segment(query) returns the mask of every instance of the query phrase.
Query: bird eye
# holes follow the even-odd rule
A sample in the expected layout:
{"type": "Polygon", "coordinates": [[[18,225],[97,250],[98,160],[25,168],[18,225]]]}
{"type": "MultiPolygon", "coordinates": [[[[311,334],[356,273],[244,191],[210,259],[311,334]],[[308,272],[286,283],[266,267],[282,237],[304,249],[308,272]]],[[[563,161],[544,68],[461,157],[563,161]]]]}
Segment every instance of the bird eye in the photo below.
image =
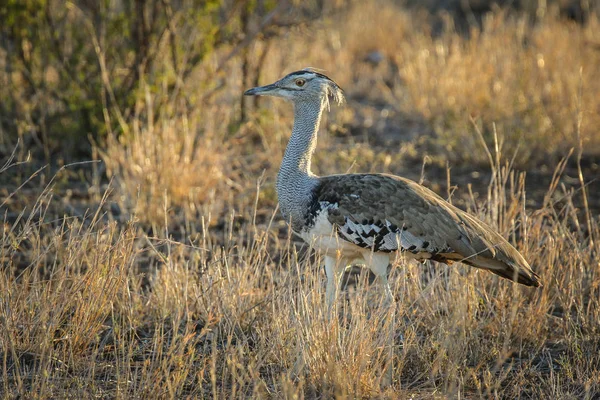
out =
{"type": "Polygon", "coordinates": [[[304,86],[305,82],[305,80],[303,79],[297,79],[295,82],[298,87],[300,87],[304,86]]]}

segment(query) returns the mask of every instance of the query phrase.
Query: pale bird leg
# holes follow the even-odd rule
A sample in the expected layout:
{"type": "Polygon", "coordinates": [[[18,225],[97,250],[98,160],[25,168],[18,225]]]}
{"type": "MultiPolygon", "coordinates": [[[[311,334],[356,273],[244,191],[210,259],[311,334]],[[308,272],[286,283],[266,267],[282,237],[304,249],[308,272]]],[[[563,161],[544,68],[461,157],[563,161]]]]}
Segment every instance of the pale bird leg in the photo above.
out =
{"type": "Polygon", "coordinates": [[[384,298],[383,296],[383,305],[388,309],[394,302],[394,298],[390,288],[387,276],[387,270],[390,263],[390,255],[386,253],[364,252],[363,257],[370,269],[376,276],[382,286],[384,298]]]}
{"type": "Polygon", "coordinates": [[[346,260],[343,258],[334,257],[327,255],[325,257],[325,269],[327,278],[326,291],[326,302],[329,312],[330,312],[335,302],[340,281],[343,272],[346,266],[346,260]]]}
{"type": "MultiPolygon", "coordinates": [[[[325,255],[324,260],[327,279],[326,288],[327,319],[331,317],[332,312],[335,302],[340,281],[344,270],[348,262],[348,260],[342,257],[333,257],[325,255]]],[[[298,355],[292,369],[292,375],[295,379],[301,376],[306,364],[301,347],[301,342],[299,342],[298,349],[298,355]]]]}
{"type": "Polygon", "coordinates": [[[386,333],[387,355],[385,366],[381,380],[382,387],[389,387],[393,382],[393,376],[394,362],[393,364],[394,350],[395,322],[395,300],[388,281],[387,270],[390,263],[390,258],[389,254],[383,253],[365,252],[363,256],[370,269],[377,277],[383,289],[384,295],[382,302],[384,308],[383,312],[391,313],[386,317],[390,318],[389,323],[386,324],[384,319],[383,326],[388,328],[386,333]]]}

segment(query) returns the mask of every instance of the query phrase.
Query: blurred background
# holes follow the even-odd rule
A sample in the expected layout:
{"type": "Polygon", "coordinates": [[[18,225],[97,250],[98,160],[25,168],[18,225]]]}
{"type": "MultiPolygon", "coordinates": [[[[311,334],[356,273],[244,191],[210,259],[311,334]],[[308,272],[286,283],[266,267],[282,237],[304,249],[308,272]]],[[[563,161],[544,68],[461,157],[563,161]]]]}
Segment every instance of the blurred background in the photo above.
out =
{"type": "Polygon", "coordinates": [[[115,176],[119,207],[128,212],[136,207],[163,209],[166,195],[169,206],[210,209],[223,216],[223,208],[239,208],[234,197],[254,192],[257,178],[264,172],[267,198],[290,131],[291,113],[289,105],[275,101],[242,97],[243,89],[276,80],[285,74],[308,66],[319,68],[343,87],[349,104],[332,110],[323,128],[315,167],[320,174],[350,171],[386,171],[418,178],[426,165],[424,179],[431,179],[434,186],[446,183],[446,166],[451,167],[458,182],[488,183],[489,158],[486,146],[537,178],[529,181],[546,187],[557,162],[582,143],[582,164],[590,177],[597,175],[600,150],[600,28],[597,1],[584,0],[493,1],[489,0],[405,1],[173,1],[169,0],[101,1],[10,0],[0,7],[0,155],[4,160],[17,146],[16,161],[29,161],[15,174],[2,174],[4,185],[19,185],[27,174],[42,167],[41,176],[52,176],[63,164],[100,159],[100,163],[73,166],[63,173],[69,187],[85,197],[89,182],[102,185],[115,176]]]}
{"type": "Polygon", "coordinates": [[[282,102],[241,96],[244,88],[269,83],[294,70],[310,66],[319,68],[343,87],[349,103],[331,110],[322,129],[315,167],[318,173],[386,171],[424,180],[440,192],[450,191],[446,168],[451,167],[457,184],[488,184],[490,159],[487,148],[519,169],[530,171],[533,202],[537,185],[546,189],[557,162],[579,147],[586,177],[597,176],[600,151],[600,29],[597,0],[494,1],[490,0],[399,1],[234,1],[110,0],[104,1],[10,0],[0,5],[0,158],[5,159],[14,152],[15,161],[24,162],[13,174],[1,174],[5,195],[38,168],[42,183],[66,164],[90,160],[102,162],[73,165],[60,174],[66,192],[82,199],[97,197],[114,177],[114,212],[129,215],[143,209],[142,219],[162,221],[165,204],[187,213],[225,216],[253,203],[257,178],[264,174],[264,189],[260,201],[266,206],[274,206],[273,180],[291,128],[291,108],[282,102]]]}

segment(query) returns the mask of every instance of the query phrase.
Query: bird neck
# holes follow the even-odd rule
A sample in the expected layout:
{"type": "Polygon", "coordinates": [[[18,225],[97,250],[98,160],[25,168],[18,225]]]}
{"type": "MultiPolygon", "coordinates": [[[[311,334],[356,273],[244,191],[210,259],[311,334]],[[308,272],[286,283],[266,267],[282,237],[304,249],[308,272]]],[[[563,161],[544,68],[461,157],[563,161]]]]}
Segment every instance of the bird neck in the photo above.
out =
{"type": "Polygon", "coordinates": [[[316,182],[317,178],[311,171],[311,161],[317,142],[317,134],[324,105],[323,102],[300,102],[294,103],[295,117],[291,137],[286,149],[279,172],[277,182],[277,190],[281,209],[286,219],[291,218],[296,219],[305,212],[303,206],[307,205],[310,198],[311,191],[316,182]]]}
{"type": "Polygon", "coordinates": [[[316,147],[318,130],[322,113],[322,108],[321,104],[314,102],[297,102],[294,109],[295,113],[294,123],[290,140],[285,153],[282,166],[287,168],[294,172],[305,175],[312,175],[311,168],[311,160],[316,147]]]}
{"type": "Polygon", "coordinates": [[[321,104],[309,102],[299,102],[295,104],[295,118],[291,136],[284,155],[278,177],[278,187],[294,185],[294,180],[304,177],[309,177],[313,176],[311,169],[311,161],[317,142],[317,133],[320,122],[322,112],[322,108],[321,104]]]}

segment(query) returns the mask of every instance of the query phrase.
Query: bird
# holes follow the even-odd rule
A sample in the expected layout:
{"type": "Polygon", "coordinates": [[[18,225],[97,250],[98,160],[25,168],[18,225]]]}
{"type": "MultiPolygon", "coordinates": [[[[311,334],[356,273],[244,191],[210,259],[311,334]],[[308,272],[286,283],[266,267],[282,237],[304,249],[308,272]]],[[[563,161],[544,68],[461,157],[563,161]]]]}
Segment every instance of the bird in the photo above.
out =
{"type": "Polygon", "coordinates": [[[409,179],[385,173],[358,173],[317,176],[311,170],[311,161],[316,148],[318,131],[323,112],[330,107],[331,101],[341,105],[345,99],[342,89],[331,79],[311,67],[290,73],[274,83],[249,89],[243,93],[248,96],[270,96],[282,98],[294,105],[294,120],[291,136],[285,151],[277,177],[276,186],[280,211],[295,234],[323,254],[326,274],[326,302],[330,306],[334,303],[343,272],[352,260],[363,260],[383,286],[384,298],[388,304],[394,301],[388,280],[388,267],[398,253],[421,261],[430,260],[450,265],[455,262],[490,271],[495,274],[527,286],[541,287],[541,280],[518,250],[487,224],[448,202],[431,190],[409,179]]]}

